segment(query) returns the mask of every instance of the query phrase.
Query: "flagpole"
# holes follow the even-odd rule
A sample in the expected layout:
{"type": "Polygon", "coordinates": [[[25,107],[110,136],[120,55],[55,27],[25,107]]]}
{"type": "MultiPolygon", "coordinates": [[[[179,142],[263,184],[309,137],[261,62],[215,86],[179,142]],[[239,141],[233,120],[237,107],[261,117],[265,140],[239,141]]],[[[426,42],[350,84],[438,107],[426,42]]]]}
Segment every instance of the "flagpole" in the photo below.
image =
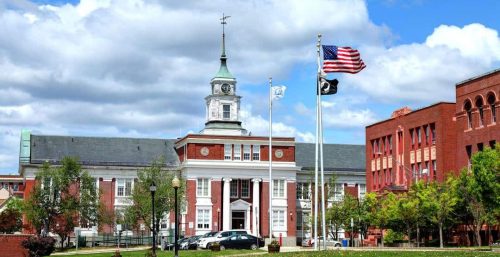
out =
{"type": "Polygon", "coordinates": [[[321,75],[320,56],[321,39],[321,35],[318,35],[318,73],[317,82],[318,86],[319,112],[319,138],[320,154],[321,188],[321,193],[322,221],[322,227],[323,245],[323,249],[327,250],[326,249],[326,225],[325,194],[324,172],[323,143],[323,134],[322,117],[321,94],[320,85],[319,80],[321,75]]]}
{"type": "MultiPolygon", "coordinates": [[[[318,118],[319,116],[319,84],[317,78],[316,84],[317,82],[316,103],[316,127],[315,150],[315,172],[314,195],[314,249],[317,250],[319,249],[318,238],[318,182],[318,154],[319,148],[318,150],[319,126],[318,118]]],[[[318,38],[317,48],[318,54],[318,71],[319,69],[319,53],[320,39],[321,35],[319,33],[318,38]]]]}
{"type": "Polygon", "coordinates": [[[272,192],[273,194],[272,187],[272,154],[272,77],[270,77],[269,80],[269,134],[269,186],[269,236],[270,244],[272,241],[272,231],[273,225],[272,218],[273,220],[272,201],[272,192]]]}

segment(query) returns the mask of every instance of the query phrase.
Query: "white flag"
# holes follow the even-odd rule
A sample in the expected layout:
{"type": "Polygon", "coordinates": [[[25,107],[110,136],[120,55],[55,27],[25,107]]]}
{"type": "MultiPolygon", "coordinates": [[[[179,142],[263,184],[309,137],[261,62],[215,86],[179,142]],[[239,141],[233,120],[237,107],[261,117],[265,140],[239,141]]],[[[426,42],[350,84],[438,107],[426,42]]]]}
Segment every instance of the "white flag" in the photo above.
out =
{"type": "Polygon", "coordinates": [[[284,97],[285,92],[286,88],[286,86],[273,86],[271,87],[272,95],[272,99],[274,100],[278,100],[284,97]]]}

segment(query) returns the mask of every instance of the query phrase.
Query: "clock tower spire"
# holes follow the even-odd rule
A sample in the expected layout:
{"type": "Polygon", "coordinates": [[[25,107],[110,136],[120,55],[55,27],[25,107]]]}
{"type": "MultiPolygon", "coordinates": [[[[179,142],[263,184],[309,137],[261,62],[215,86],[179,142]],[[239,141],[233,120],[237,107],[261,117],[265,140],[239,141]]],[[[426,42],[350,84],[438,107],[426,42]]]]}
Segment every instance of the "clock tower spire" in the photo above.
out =
{"type": "Polygon", "coordinates": [[[247,131],[241,127],[241,121],[239,121],[240,100],[241,96],[236,95],[236,80],[230,72],[227,66],[227,61],[225,43],[225,26],[229,17],[223,14],[221,19],[222,29],[222,51],[220,59],[220,66],[219,70],[211,80],[211,94],[205,97],[207,110],[205,128],[199,133],[204,134],[229,135],[247,135],[247,131]]]}

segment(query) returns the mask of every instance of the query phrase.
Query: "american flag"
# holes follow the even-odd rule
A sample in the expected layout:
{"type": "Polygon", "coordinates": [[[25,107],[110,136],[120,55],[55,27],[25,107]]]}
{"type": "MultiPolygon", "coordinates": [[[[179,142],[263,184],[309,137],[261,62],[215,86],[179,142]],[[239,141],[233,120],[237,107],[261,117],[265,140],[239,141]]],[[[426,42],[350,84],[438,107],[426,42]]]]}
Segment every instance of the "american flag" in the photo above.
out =
{"type": "Polygon", "coordinates": [[[336,72],[357,73],[366,67],[366,66],[360,57],[359,51],[350,47],[342,47],[323,45],[323,71],[326,73],[336,72]]]}

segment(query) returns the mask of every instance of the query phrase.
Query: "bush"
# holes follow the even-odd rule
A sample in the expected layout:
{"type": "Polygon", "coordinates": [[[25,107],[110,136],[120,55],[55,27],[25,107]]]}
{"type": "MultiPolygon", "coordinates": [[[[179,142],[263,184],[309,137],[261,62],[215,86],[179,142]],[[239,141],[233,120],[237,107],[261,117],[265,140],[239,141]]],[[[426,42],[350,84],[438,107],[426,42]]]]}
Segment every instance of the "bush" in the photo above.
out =
{"type": "Polygon", "coordinates": [[[27,249],[30,257],[35,257],[48,256],[55,250],[55,246],[56,240],[51,237],[47,237],[33,236],[21,242],[23,248],[27,249]]]}
{"type": "Polygon", "coordinates": [[[279,247],[280,245],[278,241],[276,240],[272,240],[270,244],[268,245],[275,247],[279,247]]]}
{"type": "Polygon", "coordinates": [[[385,244],[400,243],[403,241],[404,237],[403,233],[399,232],[396,232],[390,229],[388,229],[384,237],[384,242],[385,244]]]}

